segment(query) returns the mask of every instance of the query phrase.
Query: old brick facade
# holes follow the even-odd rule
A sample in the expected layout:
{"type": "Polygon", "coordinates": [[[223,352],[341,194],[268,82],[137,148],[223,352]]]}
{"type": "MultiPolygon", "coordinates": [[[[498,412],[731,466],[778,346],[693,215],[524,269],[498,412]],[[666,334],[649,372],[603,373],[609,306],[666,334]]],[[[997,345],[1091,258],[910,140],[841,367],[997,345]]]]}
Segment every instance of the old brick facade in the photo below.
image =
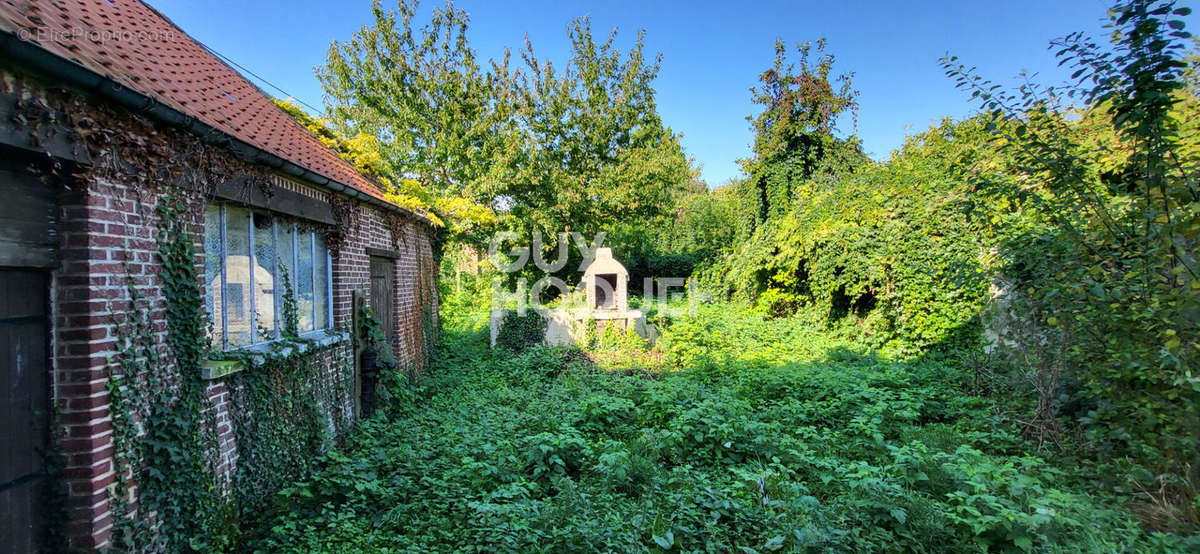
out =
{"type": "MultiPolygon", "coordinates": [[[[62,84],[32,68],[0,64],[0,157],[4,191],[47,190],[54,199],[44,242],[52,252],[50,262],[28,262],[28,268],[49,277],[49,359],[44,370],[51,375],[48,393],[54,413],[51,429],[52,443],[62,467],[52,478],[65,494],[63,531],[74,548],[101,549],[109,546],[114,523],[114,483],[118,482],[111,377],[118,371],[123,343],[121,329],[137,317],[151,323],[139,340],[158,358],[153,370],[167,373],[195,368],[177,368],[169,347],[159,239],[159,203],[170,201],[185,204],[186,230],[196,247],[196,275],[205,274],[204,207],[213,201],[270,211],[271,191],[289,191],[319,203],[345,206],[334,219],[311,222],[321,230],[335,225],[342,235],[338,248],[331,248],[332,328],[311,333],[327,346],[307,355],[338,395],[321,407],[335,437],[344,434],[357,417],[358,391],[346,379],[354,379],[354,347],[349,337],[355,293],[371,298],[371,256],[385,256],[394,261],[392,346],[403,369],[419,373],[428,357],[438,324],[434,229],[425,217],[378,201],[378,193],[349,194],[356,185],[326,188],[248,160],[243,151],[230,155],[220,144],[137,113],[127,113],[154,143],[145,147],[169,152],[194,139],[202,153],[232,159],[232,176],[250,176],[240,188],[206,181],[156,180],[157,167],[120,167],[121,171],[94,171],[96,163],[112,163],[72,125],[84,111],[123,117],[125,108],[90,92],[62,84]],[[31,125],[28,118],[40,119],[43,126],[31,125]]],[[[205,419],[212,424],[214,439],[209,460],[219,488],[233,487],[240,462],[234,420],[239,415],[237,373],[205,381],[205,419]]],[[[127,491],[131,517],[137,517],[136,483],[127,491]]],[[[18,252],[15,259],[0,257],[0,266],[26,268],[18,252]]]]}

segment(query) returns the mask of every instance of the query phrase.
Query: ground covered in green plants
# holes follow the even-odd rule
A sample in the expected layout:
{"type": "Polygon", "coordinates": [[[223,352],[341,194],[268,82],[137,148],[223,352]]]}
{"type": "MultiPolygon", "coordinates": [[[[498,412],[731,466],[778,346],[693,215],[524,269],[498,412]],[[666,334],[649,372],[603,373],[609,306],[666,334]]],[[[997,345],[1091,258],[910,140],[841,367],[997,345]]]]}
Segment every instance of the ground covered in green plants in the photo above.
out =
{"type": "MultiPolygon", "coordinates": [[[[443,287],[474,290],[481,265],[498,268],[498,301],[547,276],[575,286],[587,244],[608,245],[629,271],[631,293],[677,279],[717,300],[688,317],[669,317],[646,305],[664,340],[649,350],[630,337],[588,334],[580,350],[543,350],[539,318],[508,317],[502,352],[484,348],[482,294],[443,295],[444,345],[426,377],[413,388],[393,387],[385,409],[298,483],[277,495],[242,544],[265,550],[547,550],[1200,552],[1200,222],[1200,41],[1184,29],[1191,9],[1174,0],[1132,0],[1113,3],[1100,33],[1073,32],[1050,43],[1058,64],[1072,70],[1071,82],[1047,86],[1031,76],[1013,90],[951,54],[938,61],[949,79],[976,103],[979,113],[916,133],[886,160],[872,161],[857,134],[858,92],[827,41],[782,36],[750,91],[753,155],[741,161],[742,175],[720,186],[702,181],[655,102],[659,59],[646,53],[642,34],[619,50],[616,35],[597,41],[585,17],[570,24],[569,71],[549,71],[528,46],[517,64],[478,65],[463,10],[438,11],[428,27],[414,28],[415,1],[400,0],[396,12],[376,9],[374,25],[333,46],[322,74],[330,123],[305,120],[357,167],[379,174],[394,202],[432,209],[441,221],[443,287]],[[415,67],[421,78],[398,87],[379,67],[415,67]]],[[[546,289],[531,300],[561,301],[546,289]]]]}
{"type": "Polygon", "coordinates": [[[418,387],[393,394],[386,413],[364,423],[343,448],[328,455],[323,469],[278,495],[274,514],[266,514],[246,547],[275,551],[864,551],[1185,551],[1200,546],[1194,538],[1143,531],[1122,500],[1089,486],[1088,471],[1075,463],[1045,459],[996,415],[995,401],[972,395],[959,358],[949,353],[891,362],[798,317],[765,320],[733,305],[705,305],[694,315],[669,322],[659,348],[639,355],[593,355],[579,350],[530,347],[518,353],[487,350],[483,320],[459,298],[448,297],[443,310],[447,332],[437,362],[418,387]]]}

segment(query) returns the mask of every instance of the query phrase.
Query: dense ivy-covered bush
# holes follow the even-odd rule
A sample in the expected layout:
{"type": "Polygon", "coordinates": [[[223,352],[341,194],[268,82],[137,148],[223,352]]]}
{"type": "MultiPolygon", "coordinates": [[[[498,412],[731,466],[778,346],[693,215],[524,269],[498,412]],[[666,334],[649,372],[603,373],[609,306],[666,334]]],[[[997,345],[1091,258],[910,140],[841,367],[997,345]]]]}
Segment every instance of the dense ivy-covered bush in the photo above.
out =
{"type": "Polygon", "coordinates": [[[1020,202],[1046,222],[1044,226],[1022,229],[1000,245],[1007,262],[1004,271],[1027,301],[1024,306],[1046,331],[1013,342],[1025,360],[1034,359],[1041,399],[1081,426],[1097,456],[1118,462],[1119,487],[1130,487],[1146,495],[1145,520],[1155,526],[1194,528],[1200,524],[1200,386],[1195,374],[1200,356],[1200,193],[1199,89],[1194,86],[1198,59],[1183,20],[1192,11],[1167,0],[1136,0],[1117,4],[1111,12],[1110,43],[1078,32],[1053,43],[1061,64],[1073,68],[1077,85],[1052,88],[1030,83],[1013,92],[993,85],[952,58],[943,61],[949,73],[990,112],[996,144],[1010,157],[1013,180],[981,180],[981,190],[992,196],[1020,202]],[[1077,398],[1068,405],[1051,395],[1059,375],[1079,382],[1077,398]]]}
{"type": "Polygon", "coordinates": [[[793,201],[799,208],[760,226],[748,240],[708,272],[707,281],[723,291],[754,300],[763,313],[774,316],[792,313],[804,307],[813,307],[833,323],[846,318],[855,321],[863,337],[876,346],[891,346],[912,354],[950,338],[979,312],[987,297],[998,219],[1016,217],[993,209],[975,218],[980,209],[968,183],[979,162],[992,152],[984,121],[978,118],[957,123],[947,122],[911,139],[888,163],[869,165],[856,174],[831,181],[810,181],[796,188],[793,201]]]}
{"type": "Polygon", "coordinates": [[[523,314],[513,311],[508,311],[504,315],[497,333],[496,346],[511,351],[519,351],[531,346],[537,345],[544,341],[547,322],[537,311],[529,310],[523,314]]]}

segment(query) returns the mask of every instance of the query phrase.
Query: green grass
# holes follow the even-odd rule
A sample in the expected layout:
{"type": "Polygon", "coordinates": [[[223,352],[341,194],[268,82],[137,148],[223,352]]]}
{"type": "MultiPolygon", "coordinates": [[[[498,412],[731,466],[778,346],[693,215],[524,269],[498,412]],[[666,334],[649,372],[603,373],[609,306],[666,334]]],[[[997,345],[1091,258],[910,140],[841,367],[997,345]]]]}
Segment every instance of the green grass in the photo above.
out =
{"type": "Polygon", "coordinates": [[[1036,456],[1031,447],[993,417],[990,402],[964,394],[962,370],[952,357],[898,361],[886,360],[799,319],[763,321],[732,305],[704,306],[695,317],[676,320],[665,331],[656,356],[632,356],[642,367],[621,368],[621,356],[588,356],[577,350],[534,347],[517,354],[486,349],[486,316],[467,300],[450,296],[442,306],[447,333],[439,359],[419,387],[393,395],[387,414],[365,422],[345,447],[329,455],[324,469],[278,495],[276,511],[265,516],[247,547],[275,551],[823,551],[1182,551],[1199,546],[1195,539],[1143,532],[1117,500],[1086,490],[1087,475],[1036,456]]]}

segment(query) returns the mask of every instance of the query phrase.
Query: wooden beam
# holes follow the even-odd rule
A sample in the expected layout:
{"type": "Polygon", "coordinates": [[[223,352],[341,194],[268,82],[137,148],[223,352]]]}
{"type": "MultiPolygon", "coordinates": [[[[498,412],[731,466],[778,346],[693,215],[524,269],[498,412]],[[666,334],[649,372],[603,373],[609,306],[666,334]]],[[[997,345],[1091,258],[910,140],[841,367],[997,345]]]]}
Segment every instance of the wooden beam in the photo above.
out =
{"type": "Polygon", "coordinates": [[[0,202],[0,266],[49,268],[57,265],[58,236],[57,231],[58,216],[57,211],[58,179],[51,177],[42,165],[23,158],[22,152],[6,148],[0,148],[0,188],[5,194],[4,200],[0,202]]]}
{"type": "MultiPolygon", "coordinates": [[[[69,120],[64,112],[58,111],[49,111],[36,121],[28,121],[32,114],[25,114],[20,105],[20,98],[12,93],[0,92],[0,144],[22,149],[32,152],[88,164],[90,160],[86,147],[76,134],[73,128],[65,123],[69,120]]],[[[37,102],[30,100],[26,102],[37,102]]]]}
{"type": "Polygon", "coordinates": [[[217,188],[216,195],[221,198],[246,205],[284,214],[299,218],[332,225],[336,223],[329,203],[279,187],[270,187],[268,192],[261,186],[242,178],[221,184],[217,188]]]}
{"type": "Polygon", "coordinates": [[[393,259],[399,259],[401,255],[397,251],[372,247],[366,247],[365,252],[370,256],[375,256],[393,259]]]}

